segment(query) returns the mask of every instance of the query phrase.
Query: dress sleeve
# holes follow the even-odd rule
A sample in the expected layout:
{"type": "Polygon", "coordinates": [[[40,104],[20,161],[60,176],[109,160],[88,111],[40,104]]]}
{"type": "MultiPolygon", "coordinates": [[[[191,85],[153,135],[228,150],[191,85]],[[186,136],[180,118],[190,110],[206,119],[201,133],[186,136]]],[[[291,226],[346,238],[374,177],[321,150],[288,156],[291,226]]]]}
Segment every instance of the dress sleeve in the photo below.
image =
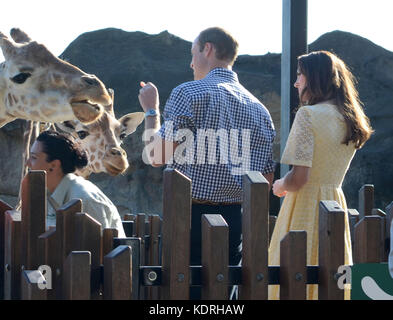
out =
{"type": "Polygon", "coordinates": [[[281,159],[281,163],[308,167],[312,167],[313,154],[314,146],[314,136],[312,128],[311,116],[306,108],[301,107],[296,114],[294,122],[290,131],[286,145],[281,159]]]}

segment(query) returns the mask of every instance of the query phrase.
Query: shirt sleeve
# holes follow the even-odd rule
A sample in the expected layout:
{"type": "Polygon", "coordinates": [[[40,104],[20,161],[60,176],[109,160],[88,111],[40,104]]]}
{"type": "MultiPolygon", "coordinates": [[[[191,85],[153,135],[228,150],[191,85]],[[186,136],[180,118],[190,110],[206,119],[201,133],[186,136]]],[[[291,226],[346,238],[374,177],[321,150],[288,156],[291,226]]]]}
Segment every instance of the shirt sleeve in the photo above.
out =
{"type": "Polygon", "coordinates": [[[191,108],[192,103],[190,98],[181,87],[176,87],[172,92],[165,106],[163,114],[163,119],[164,121],[160,129],[157,133],[160,137],[166,140],[181,143],[184,139],[185,134],[180,131],[182,129],[188,129],[194,132],[195,130],[195,126],[192,113],[191,108]]]}
{"type": "Polygon", "coordinates": [[[314,148],[314,136],[312,128],[311,116],[306,108],[302,107],[297,111],[294,122],[290,131],[286,145],[281,159],[281,163],[308,167],[312,167],[313,154],[314,148]]]}

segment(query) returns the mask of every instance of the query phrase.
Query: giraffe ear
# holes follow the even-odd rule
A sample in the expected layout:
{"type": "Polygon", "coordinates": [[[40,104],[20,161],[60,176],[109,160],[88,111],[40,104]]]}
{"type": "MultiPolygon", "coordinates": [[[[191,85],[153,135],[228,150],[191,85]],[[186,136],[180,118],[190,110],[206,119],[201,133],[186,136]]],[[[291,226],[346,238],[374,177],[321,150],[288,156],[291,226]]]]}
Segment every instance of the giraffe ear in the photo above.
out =
{"type": "Polygon", "coordinates": [[[119,119],[119,121],[125,128],[126,126],[126,133],[127,135],[132,134],[143,121],[144,119],[144,112],[133,112],[135,113],[130,113],[125,115],[119,119]]]}
{"type": "Polygon", "coordinates": [[[30,37],[23,31],[18,28],[12,28],[10,32],[11,36],[16,43],[27,43],[32,41],[30,37]]]}
{"type": "Polygon", "coordinates": [[[6,60],[8,60],[12,58],[12,57],[16,55],[16,47],[14,42],[7,37],[7,36],[0,32],[0,46],[2,50],[4,56],[6,60]]]}

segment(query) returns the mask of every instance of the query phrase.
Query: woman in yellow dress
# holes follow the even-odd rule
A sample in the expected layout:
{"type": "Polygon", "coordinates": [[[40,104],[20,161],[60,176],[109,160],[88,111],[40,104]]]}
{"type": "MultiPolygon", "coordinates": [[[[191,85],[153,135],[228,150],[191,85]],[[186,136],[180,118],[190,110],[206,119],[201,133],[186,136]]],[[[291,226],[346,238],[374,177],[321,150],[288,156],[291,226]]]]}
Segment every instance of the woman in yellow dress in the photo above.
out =
{"type": "MultiPolygon", "coordinates": [[[[318,223],[319,201],[324,200],[336,200],[345,211],[345,264],[352,265],[352,252],[346,201],[341,186],[354,154],[369,138],[373,131],[369,124],[369,120],[363,111],[354,82],[354,78],[342,60],[330,52],[320,51],[298,57],[297,79],[294,85],[299,91],[300,107],[297,112],[280,162],[294,166],[283,178],[274,181],[273,192],[278,197],[285,197],[280,210],[272,237],[269,249],[269,265],[280,265],[280,241],[291,230],[305,230],[307,234],[307,265],[318,265],[318,223]]],[[[317,285],[307,285],[307,299],[318,299],[318,292],[317,285]]],[[[279,299],[279,285],[269,286],[269,299],[279,299]]]]}

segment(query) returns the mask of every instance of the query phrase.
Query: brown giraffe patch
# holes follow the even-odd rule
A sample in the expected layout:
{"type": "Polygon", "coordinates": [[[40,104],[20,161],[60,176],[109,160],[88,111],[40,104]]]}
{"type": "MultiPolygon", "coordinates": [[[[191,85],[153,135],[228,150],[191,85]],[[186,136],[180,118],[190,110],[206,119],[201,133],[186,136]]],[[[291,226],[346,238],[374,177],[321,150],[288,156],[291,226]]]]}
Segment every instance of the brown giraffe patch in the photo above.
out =
{"type": "Polygon", "coordinates": [[[34,97],[35,98],[32,98],[30,102],[30,106],[34,106],[38,104],[38,99],[34,97]]]}
{"type": "Polygon", "coordinates": [[[98,158],[102,158],[103,154],[100,150],[98,153],[98,158]]]}
{"type": "Polygon", "coordinates": [[[51,105],[55,105],[59,104],[59,102],[58,98],[52,97],[48,99],[48,104],[51,105]]]}
{"type": "Polygon", "coordinates": [[[90,149],[91,152],[94,153],[96,152],[96,147],[95,146],[91,146],[90,149]]]}
{"type": "Polygon", "coordinates": [[[8,101],[10,106],[13,106],[13,103],[12,96],[9,92],[8,97],[8,101]]]}
{"type": "Polygon", "coordinates": [[[56,110],[48,107],[43,107],[41,110],[43,115],[46,115],[44,116],[49,117],[55,113],[56,113],[56,110]]]}
{"type": "Polygon", "coordinates": [[[59,85],[60,84],[62,83],[62,79],[63,80],[61,75],[56,73],[53,74],[53,79],[54,83],[59,85]]]}
{"type": "Polygon", "coordinates": [[[90,160],[92,163],[95,159],[95,155],[93,154],[90,159],[90,160]]]}
{"type": "Polygon", "coordinates": [[[30,112],[30,115],[34,117],[39,118],[40,117],[40,113],[37,111],[34,111],[30,112]]]}
{"type": "Polygon", "coordinates": [[[20,112],[18,110],[14,110],[13,109],[12,114],[14,117],[18,117],[23,119],[24,117],[24,115],[20,112]]]}

